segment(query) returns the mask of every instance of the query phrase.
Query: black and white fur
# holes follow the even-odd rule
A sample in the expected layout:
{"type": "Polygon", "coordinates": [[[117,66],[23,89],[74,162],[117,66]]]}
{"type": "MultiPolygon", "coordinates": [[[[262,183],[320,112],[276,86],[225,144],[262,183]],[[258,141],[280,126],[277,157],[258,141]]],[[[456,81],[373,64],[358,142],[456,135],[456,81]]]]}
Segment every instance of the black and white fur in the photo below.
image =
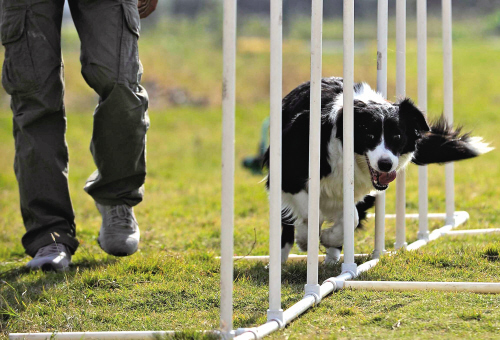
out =
{"type": "MultiPolygon", "coordinates": [[[[429,126],[423,113],[408,98],[395,103],[389,102],[363,82],[354,86],[354,149],[355,155],[354,182],[354,194],[356,205],[355,227],[359,225],[359,219],[365,217],[367,209],[373,206],[374,198],[366,195],[375,190],[385,190],[397,172],[401,171],[411,162],[420,165],[450,162],[474,157],[491,150],[479,137],[471,137],[467,134],[460,135],[460,129],[454,130],[441,118],[436,124],[429,126]]],[[[307,82],[300,85],[288,94],[282,102],[282,261],[286,261],[295,240],[302,250],[307,251],[309,131],[310,84],[307,82]]],[[[321,113],[322,117],[321,131],[320,182],[320,219],[319,232],[324,221],[334,225],[321,231],[320,240],[327,250],[326,262],[330,263],[338,261],[343,243],[343,158],[342,149],[343,133],[342,129],[343,109],[343,82],[341,78],[332,77],[322,79],[321,113]]],[[[265,164],[269,166],[269,151],[265,156],[265,164]]]]}

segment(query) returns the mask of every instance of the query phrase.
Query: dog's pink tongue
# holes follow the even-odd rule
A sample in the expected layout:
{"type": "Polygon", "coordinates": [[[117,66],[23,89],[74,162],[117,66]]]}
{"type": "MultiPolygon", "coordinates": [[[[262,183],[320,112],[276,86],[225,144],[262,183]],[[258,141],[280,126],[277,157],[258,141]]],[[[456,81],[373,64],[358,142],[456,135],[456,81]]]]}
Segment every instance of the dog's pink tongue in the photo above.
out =
{"type": "Polygon", "coordinates": [[[385,173],[381,173],[379,176],[378,180],[381,185],[387,185],[391,182],[396,178],[396,171],[391,171],[393,172],[385,173]]]}

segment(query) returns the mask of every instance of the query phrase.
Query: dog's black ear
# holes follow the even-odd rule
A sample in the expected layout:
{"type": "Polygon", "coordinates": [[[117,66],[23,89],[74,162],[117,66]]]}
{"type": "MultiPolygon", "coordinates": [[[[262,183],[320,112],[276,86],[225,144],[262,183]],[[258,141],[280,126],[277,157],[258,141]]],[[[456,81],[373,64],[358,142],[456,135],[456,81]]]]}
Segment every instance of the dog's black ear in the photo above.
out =
{"type": "Polygon", "coordinates": [[[406,129],[407,133],[415,133],[419,138],[423,132],[431,131],[428,124],[424,115],[414,104],[411,99],[405,97],[399,104],[399,117],[401,125],[406,129]],[[409,129],[415,130],[410,132],[409,129]]]}

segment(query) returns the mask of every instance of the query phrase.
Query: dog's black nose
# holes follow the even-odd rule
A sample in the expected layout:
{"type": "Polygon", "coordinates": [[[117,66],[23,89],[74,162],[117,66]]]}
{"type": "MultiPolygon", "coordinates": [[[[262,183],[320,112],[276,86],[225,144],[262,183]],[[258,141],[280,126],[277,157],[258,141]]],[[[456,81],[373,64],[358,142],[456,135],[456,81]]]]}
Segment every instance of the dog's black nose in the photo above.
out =
{"type": "Polygon", "coordinates": [[[386,158],[387,159],[380,159],[378,162],[378,167],[380,171],[388,172],[391,170],[392,166],[393,165],[391,160],[386,158]]]}

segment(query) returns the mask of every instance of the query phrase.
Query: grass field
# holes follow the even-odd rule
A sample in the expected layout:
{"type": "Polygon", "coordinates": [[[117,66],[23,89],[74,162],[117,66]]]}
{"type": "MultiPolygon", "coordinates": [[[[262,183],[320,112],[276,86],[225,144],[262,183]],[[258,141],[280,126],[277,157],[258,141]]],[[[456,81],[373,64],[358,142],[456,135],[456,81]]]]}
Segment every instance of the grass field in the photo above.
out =
{"type": "MultiPolygon", "coordinates": [[[[217,260],[220,238],[220,162],[221,122],[220,101],[221,55],[216,42],[194,32],[198,27],[180,24],[166,31],[152,31],[141,38],[141,55],[145,68],[144,82],[152,95],[151,128],[148,137],[148,174],[145,201],[135,209],[142,231],[140,252],[128,258],[117,258],[105,255],[95,242],[101,221],[92,201],[82,190],[86,177],[95,169],[87,146],[90,140],[94,97],[79,76],[77,37],[72,29],[64,30],[68,115],[68,142],[70,150],[70,188],[75,210],[80,248],[74,257],[71,271],[61,274],[26,271],[23,266],[28,260],[20,243],[24,230],[19,212],[17,186],[12,168],[13,148],[11,117],[5,96],[0,103],[0,261],[0,338],[5,338],[8,332],[139,330],[189,330],[218,328],[219,289],[219,265],[217,260]],[[203,105],[176,106],[163,99],[174,88],[183,89],[193,98],[203,98],[203,105]],[[188,35],[191,44],[181,44],[188,35]],[[175,29],[183,32],[187,36],[177,35],[175,29]]],[[[500,296],[458,293],[414,292],[358,292],[346,290],[334,294],[272,338],[427,339],[443,338],[494,339],[500,335],[500,296]]],[[[415,252],[400,252],[394,256],[382,259],[379,265],[360,278],[368,280],[477,281],[500,282],[500,235],[451,237],[439,240],[415,252]]],[[[455,121],[464,125],[496,146],[500,146],[500,81],[497,74],[500,67],[500,39],[459,37],[454,44],[455,121]]],[[[238,94],[236,152],[238,161],[256,151],[261,122],[268,114],[268,40],[245,37],[239,41],[237,90],[238,94]]],[[[475,160],[456,164],[456,208],[470,212],[471,218],[465,228],[499,227],[500,157],[496,150],[475,160]]],[[[268,254],[268,210],[267,195],[259,176],[254,176],[237,165],[235,209],[235,254],[268,254]]],[[[263,264],[238,261],[235,266],[234,327],[251,326],[265,322],[267,303],[267,270],[263,264]]],[[[286,40],[284,48],[284,93],[308,78],[309,59],[307,43],[297,38],[286,40]]],[[[442,59],[439,39],[430,39],[429,44],[429,116],[436,117],[442,110],[442,59]]],[[[302,297],[306,274],[305,263],[283,266],[283,307],[287,308],[302,297]]],[[[375,85],[375,43],[367,40],[358,48],[356,58],[356,79],[375,85]]],[[[429,175],[430,211],[444,212],[444,167],[432,166],[429,175]]],[[[411,38],[408,42],[407,94],[416,99],[416,43],[411,38]]],[[[324,75],[342,75],[342,55],[333,47],[324,51],[324,75]]],[[[407,177],[407,210],[417,212],[417,166],[410,166],[407,177]]],[[[373,220],[356,234],[356,252],[371,252],[373,245],[373,220]]],[[[394,45],[391,41],[389,60],[389,93],[394,93],[394,45]]],[[[339,267],[320,266],[320,280],[339,274],[339,267]]],[[[393,222],[388,221],[386,247],[392,249],[395,238],[393,222]]],[[[408,222],[407,233],[408,242],[416,240],[417,222],[408,222]]],[[[394,212],[394,189],[392,185],[387,194],[387,212],[394,212]]],[[[430,221],[431,229],[441,227],[439,221],[430,221]]]]}

